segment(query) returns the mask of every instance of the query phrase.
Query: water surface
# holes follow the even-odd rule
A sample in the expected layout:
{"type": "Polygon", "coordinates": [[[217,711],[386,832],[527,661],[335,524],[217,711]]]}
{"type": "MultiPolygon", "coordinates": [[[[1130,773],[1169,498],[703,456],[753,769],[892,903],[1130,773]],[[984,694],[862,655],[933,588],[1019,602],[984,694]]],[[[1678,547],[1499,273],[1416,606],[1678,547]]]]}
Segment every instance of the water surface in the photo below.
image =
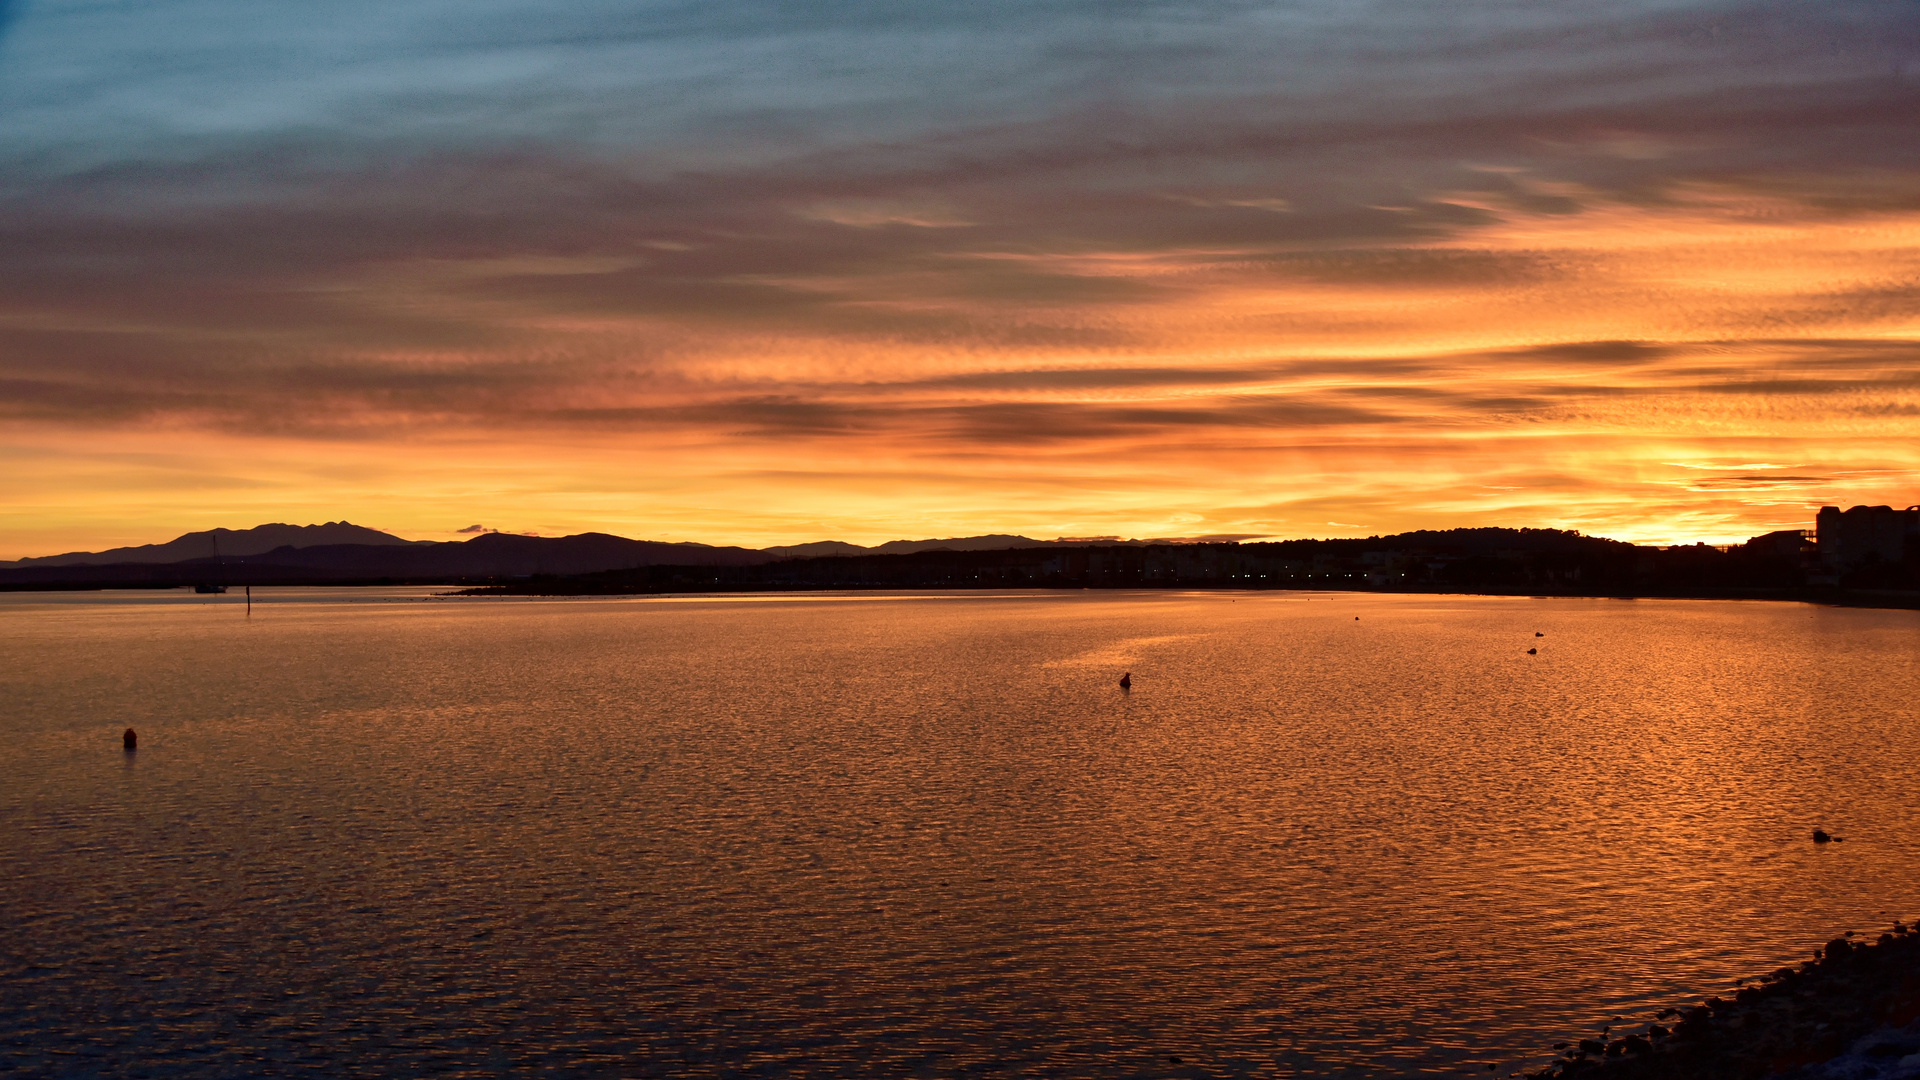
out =
{"type": "Polygon", "coordinates": [[[1799,959],[1837,931],[1877,929],[1918,908],[1920,614],[1782,604],[1297,594],[1069,593],[552,600],[436,599],[423,590],[257,590],[250,618],[237,597],[128,593],[0,596],[0,1066],[25,1076],[494,1075],[535,1067],[557,1075],[1381,1076],[1519,1069],[1526,1053],[1799,959]],[[1815,824],[1848,840],[1815,848],[1815,824]]]}

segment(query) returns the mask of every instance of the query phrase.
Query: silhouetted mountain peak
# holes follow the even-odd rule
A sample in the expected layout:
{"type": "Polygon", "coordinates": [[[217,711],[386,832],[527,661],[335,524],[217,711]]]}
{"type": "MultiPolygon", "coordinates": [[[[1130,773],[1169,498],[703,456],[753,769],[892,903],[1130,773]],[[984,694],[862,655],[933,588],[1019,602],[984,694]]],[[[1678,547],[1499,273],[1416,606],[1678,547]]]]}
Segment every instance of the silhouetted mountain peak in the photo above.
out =
{"type": "Polygon", "coordinates": [[[1049,546],[1052,542],[1036,540],[1022,536],[1003,534],[983,535],[957,538],[889,541],[868,550],[875,554],[898,554],[938,550],[962,551],[1003,550],[1012,548],[1049,546]]]}
{"type": "Polygon", "coordinates": [[[871,553],[871,549],[844,541],[817,541],[800,544],[775,546],[763,549],[770,554],[791,558],[805,558],[858,555],[871,553]]]}
{"type": "Polygon", "coordinates": [[[212,557],[243,557],[264,554],[280,548],[303,548],[347,544],[371,546],[406,546],[420,543],[344,521],[302,526],[273,522],[242,530],[219,528],[188,533],[166,543],[117,548],[99,552],[75,552],[52,556],[21,559],[9,565],[17,567],[128,564],[165,564],[212,557]]]}

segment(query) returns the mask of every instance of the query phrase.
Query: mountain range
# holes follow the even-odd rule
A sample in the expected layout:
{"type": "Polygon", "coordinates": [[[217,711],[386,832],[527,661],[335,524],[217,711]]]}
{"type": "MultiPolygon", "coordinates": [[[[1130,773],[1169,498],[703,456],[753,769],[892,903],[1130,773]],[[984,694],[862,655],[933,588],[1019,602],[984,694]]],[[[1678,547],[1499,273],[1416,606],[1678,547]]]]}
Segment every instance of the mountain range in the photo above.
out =
{"type": "Polygon", "coordinates": [[[263,554],[283,547],[306,548],[327,545],[395,546],[422,543],[403,539],[385,532],[341,521],[302,526],[273,523],[239,531],[223,528],[188,533],[166,543],[116,548],[100,552],[75,552],[0,563],[0,567],[59,566],[174,563],[200,558],[247,556],[263,554]]]}
{"type": "Polygon", "coordinates": [[[895,542],[870,547],[832,541],[762,549],[634,540],[598,532],[547,538],[489,531],[460,542],[411,541],[341,521],[314,526],[274,525],[193,533],[159,544],[0,563],[0,590],[355,584],[465,585],[486,592],[541,594],[615,594],[840,589],[1005,588],[1102,588],[1357,589],[1574,595],[1744,596],[1903,606],[1920,606],[1920,545],[1903,556],[1834,569],[1819,562],[1799,532],[1774,533],[1728,549],[1699,545],[1655,549],[1553,529],[1468,528],[1346,539],[1243,542],[1230,537],[1154,540],[1070,538],[1046,542],[1010,534],[895,542]]]}
{"type": "Polygon", "coordinates": [[[466,541],[412,541],[384,532],[341,521],[302,526],[274,523],[243,530],[217,529],[188,533],[165,543],[0,562],[0,584],[22,587],[112,583],[152,585],[168,584],[357,581],[388,579],[462,579],[584,574],[656,566],[749,566],[790,559],[911,553],[936,550],[973,551],[1055,546],[1061,543],[1008,535],[893,541],[870,548],[834,540],[764,549],[634,540],[598,532],[548,538],[486,531],[466,541]]]}

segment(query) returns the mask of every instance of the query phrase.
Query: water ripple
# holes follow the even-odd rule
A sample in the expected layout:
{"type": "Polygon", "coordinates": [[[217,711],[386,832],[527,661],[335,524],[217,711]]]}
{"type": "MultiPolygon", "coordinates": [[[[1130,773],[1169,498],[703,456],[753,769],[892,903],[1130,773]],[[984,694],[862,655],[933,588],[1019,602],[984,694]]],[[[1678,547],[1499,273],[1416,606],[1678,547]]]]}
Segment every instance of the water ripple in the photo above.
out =
{"type": "Polygon", "coordinates": [[[488,1075],[529,1068],[563,1076],[733,1075],[1356,1076],[1455,1073],[1676,1001],[1796,958],[1834,934],[1912,915],[1920,615],[1785,605],[1363,596],[1119,594],[640,601],[354,603],[366,593],[258,594],[250,622],[234,604],[0,597],[0,826],[8,856],[0,890],[0,1065],[21,1076],[488,1075]],[[1821,848],[1806,841],[1816,823],[1849,838],[1821,848]],[[142,732],[137,755],[118,752],[126,725],[142,732]]]}

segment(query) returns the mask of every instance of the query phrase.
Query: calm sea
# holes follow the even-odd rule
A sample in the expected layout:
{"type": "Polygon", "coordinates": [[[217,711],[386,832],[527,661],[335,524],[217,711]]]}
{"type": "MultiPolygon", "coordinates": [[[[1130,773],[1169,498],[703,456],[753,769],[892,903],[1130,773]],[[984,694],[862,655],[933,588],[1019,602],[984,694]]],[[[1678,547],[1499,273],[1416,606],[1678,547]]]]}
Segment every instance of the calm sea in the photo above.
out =
{"type": "Polygon", "coordinates": [[[497,1075],[532,1069],[559,1076],[1283,1076],[1506,1075],[1550,1043],[1732,987],[1849,930],[1874,933],[1920,910],[1920,613],[1756,603],[1140,592],[531,600],[434,599],[427,591],[257,590],[250,618],[236,594],[6,595],[0,605],[0,1069],[22,1076],[497,1075]],[[1814,825],[1847,839],[1816,848],[1814,825]]]}

